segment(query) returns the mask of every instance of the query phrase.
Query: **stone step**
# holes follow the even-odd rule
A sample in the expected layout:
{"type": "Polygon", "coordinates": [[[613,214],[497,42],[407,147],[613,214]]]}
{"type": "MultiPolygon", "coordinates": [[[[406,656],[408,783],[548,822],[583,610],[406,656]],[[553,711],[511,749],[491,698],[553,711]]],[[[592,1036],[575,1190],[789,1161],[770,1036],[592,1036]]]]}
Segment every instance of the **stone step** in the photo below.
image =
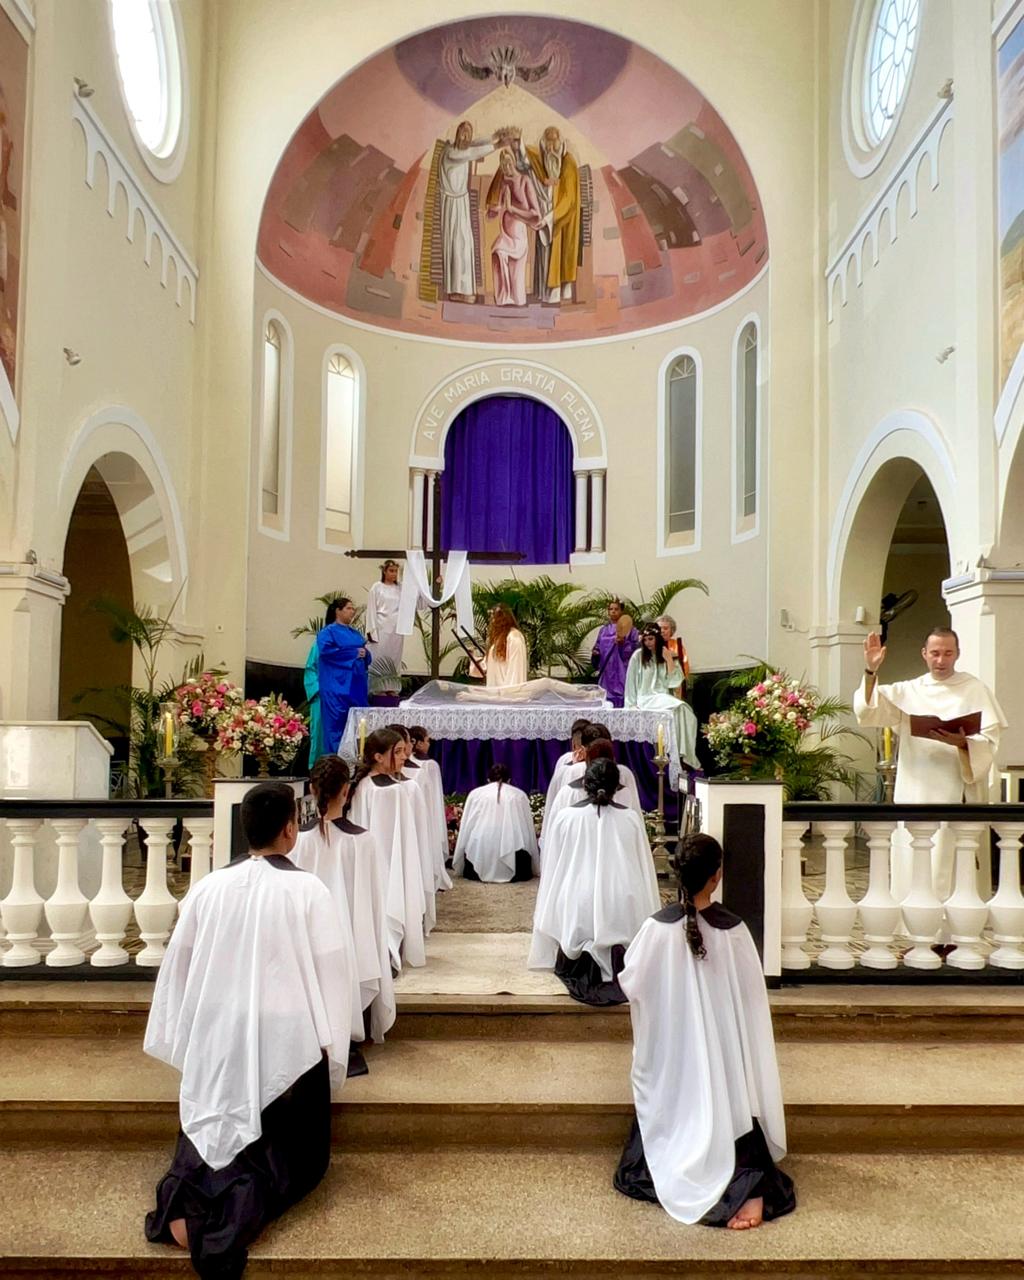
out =
{"type": "MultiPolygon", "coordinates": [[[[629,1044],[595,1039],[509,1041],[463,1040],[399,1040],[366,1049],[370,1074],[349,1080],[335,1109],[335,1143],[341,1149],[423,1148],[471,1144],[572,1150],[621,1144],[632,1112],[629,1044]]],[[[778,1045],[791,1148],[795,1151],[1024,1151],[1024,1044],[997,1043],[986,1046],[938,1042],[829,1042],[789,1040],[778,1045]]],[[[173,1139],[177,1126],[178,1074],[142,1053],[136,1037],[18,1037],[0,1041],[0,1127],[6,1144],[124,1144],[173,1139]]]]}
{"type": "MultiPolygon", "coordinates": [[[[926,986],[807,985],[786,987],[769,992],[777,1038],[840,1040],[895,1040],[952,1038],[961,1041],[1024,1041],[1024,986],[935,988],[926,986]]],[[[392,1039],[500,1038],[506,1040],[608,1039],[630,1040],[628,1006],[597,1010],[577,1003],[564,994],[471,994],[439,992],[398,994],[399,1019],[391,1034],[392,1039]]],[[[142,1037],[152,992],[151,982],[24,982],[8,978],[0,981],[0,1038],[22,1035],[142,1037]]]]}
{"type": "MultiPolygon", "coordinates": [[[[338,1152],[321,1188],[264,1233],[251,1252],[247,1280],[286,1276],[294,1280],[371,1276],[383,1280],[421,1276],[528,1280],[568,1275],[580,1280],[632,1277],[784,1276],[798,1278],[943,1276],[963,1280],[1020,1273],[1021,1241],[1018,1187],[1024,1175],[1024,1157],[1015,1155],[797,1155],[785,1162],[797,1185],[798,1209],[792,1216],[754,1232],[740,1233],[679,1225],[656,1206],[633,1202],[611,1189],[615,1153],[463,1150],[338,1152]]],[[[0,1164],[0,1272],[9,1280],[40,1280],[86,1274],[139,1280],[192,1274],[186,1257],[171,1246],[147,1246],[142,1235],[143,1218],[169,1157],[169,1147],[146,1146],[137,1150],[71,1149],[55,1164],[52,1150],[15,1149],[0,1164]]]]}

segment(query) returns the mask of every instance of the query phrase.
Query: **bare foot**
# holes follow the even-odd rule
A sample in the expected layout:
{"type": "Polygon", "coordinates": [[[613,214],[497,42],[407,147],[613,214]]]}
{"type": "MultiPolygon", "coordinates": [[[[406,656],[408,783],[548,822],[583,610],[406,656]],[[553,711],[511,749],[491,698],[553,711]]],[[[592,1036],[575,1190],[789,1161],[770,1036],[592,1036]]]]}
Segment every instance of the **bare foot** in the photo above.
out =
{"type": "Polygon", "coordinates": [[[763,1216],[763,1200],[760,1196],[746,1201],[740,1209],[729,1221],[727,1225],[728,1229],[741,1230],[750,1229],[758,1227],[762,1224],[763,1216]]]}
{"type": "Polygon", "coordinates": [[[169,1225],[169,1229],[177,1245],[184,1249],[188,1249],[188,1243],[187,1228],[185,1219],[180,1219],[172,1220],[169,1225]]]}

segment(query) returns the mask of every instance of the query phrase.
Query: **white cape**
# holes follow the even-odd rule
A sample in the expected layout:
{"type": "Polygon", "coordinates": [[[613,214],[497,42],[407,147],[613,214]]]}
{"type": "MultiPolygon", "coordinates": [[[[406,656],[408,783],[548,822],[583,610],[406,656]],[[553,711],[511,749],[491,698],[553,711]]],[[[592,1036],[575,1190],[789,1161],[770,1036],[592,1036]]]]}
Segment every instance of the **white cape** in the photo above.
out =
{"type": "Polygon", "coordinates": [[[467,858],[482,882],[510,882],[516,871],[516,851],[523,850],[530,854],[535,876],[539,869],[538,848],[532,811],[527,794],[511,784],[494,782],[474,789],[466,798],[454,857],[453,870],[458,874],[462,873],[467,858]]]}
{"type": "Polygon", "coordinates": [[[424,933],[427,937],[436,924],[436,910],[434,857],[432,853],[431,825],[428,810],[426,793],[416,782],[412,773],[404,773],[400,774],[399,783],[409,793],[416,833],[415,842],[419,857],[424,899],[424,933]]]}
{"type": "Polygon", "coordinates": [[[756,949],[745,925],[719,929],[699,921],[707,958],[695,959],[687,944],[683,922],[652,919],[644,924],[628,952],[618,983],[629,999],[634,1039],[632,1078],[636,1111],[646,1158],[659,1202],[674,1219],[695,1224],[719,1199],[732,1179],[735,1166],[735,1141],[759,1121],[772,1157],[778,1161],[786,1152],[785,1123],[771,1021],[763,975],[756,949]]]}
{"type": "Polygon", "coordinates": [[[440,767],[434,759],[422,758],[415,761],[415,767],[411,768],[408,761],[403,771],[404,775],[417,783],[422,793],[426,807],[429,830],[429,845],[432,862],[433,887],[437,891],[449,889],[453,886],[445,865],[449,855],[448,833],[443,783],[440,767]]]}
{"type": "Polygon", "coordinates": [[[556,818],[546,840],[534,920],[533,935],[528,963],[530,968],[554,968],[559,946],[568,959],[576,959],[585,950],[595,959],[606,982],[612,980],[611,947],[630,944],[641,925],[660,905],[656,873],[642,822],[632,810],[615,805],[600,807],[587,803],[566,808],[556,818]]]}
{"type": "Polygon", "coordinates": [[[412,793],[408,786],[396,781],[379,785],[370,777],[365,777],[358,785],[351,801],[349,815],[352,822],[371,831],[385,870],[385,891],[391,961],[393,968],[399,971],[403,962],[413,967],[425,965],[424,924],[425,896],[412,793]]]}
{"type": "MultiPolygon", "coordinates": [[[[562,775],[562,785],[550,800],[550,806],[545,808],[542,826],[542,841],[544,837],[544,831],[549,829],[555,817],[566,807],[579,802],[585,798],[585,793],[582,788],[573,785],[584,777],[587,768],[586,764],[573,762],[566,767],[562,775]]],[[[634,773],[626,766],[619,764],[620,788],[615,797],[616,801],[635,812],[643,823],[644,817],[634,773]]]]}
{"type": "Polygon", "coordinates": [[[344,1082],[351,1038],[353,957],[330,894],[319,879],[292,866],[282,869],[263,858],[252,858],[209,874],[187,893],[156,980],[143,1050],[181,1071],[180,1125],[210,1169],[221,1169],[261,1134],[261,1112],[320,1060],[324,1049],[330,1058],[332,1083],[337,1090],[344,1082]]]}
{"type": "MultiPolygon", "coordinates": [[[[294,864],[316,875],[327,886],[338,909],[351,921],[358,989],[357,1011],[370,1010],[370,1036],[377,1043],[381,1042],[396,1019],[396,1006],[389,950],[384,865],[372,835],[366,831],[347,831],[334,821],[326,823],[326,837],[321,835],[318,821],[301,831],[291,857],[294,864]]],[[[363,1029],[360,1034],[352,1038],[363,1040],[363,1029]]]]}

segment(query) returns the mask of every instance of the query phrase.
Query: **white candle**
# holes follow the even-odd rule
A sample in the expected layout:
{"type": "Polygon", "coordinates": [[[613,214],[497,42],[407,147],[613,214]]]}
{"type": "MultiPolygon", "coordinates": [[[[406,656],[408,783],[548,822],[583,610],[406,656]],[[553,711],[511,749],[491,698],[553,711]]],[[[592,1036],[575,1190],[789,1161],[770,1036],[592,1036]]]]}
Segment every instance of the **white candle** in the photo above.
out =
{"type": "Polygon", "coordinates": [[[664,753],[664,727],[660,722],[657,727],[657,756],[661,757],[664,753]]]}
{"type": "Polygon", "coordinates": [[[365,717],[361,717],[359,721],[358,732],[358,749],[360,761],[362,759],[364,751],[366,735],[366,721],[365,717]]]}

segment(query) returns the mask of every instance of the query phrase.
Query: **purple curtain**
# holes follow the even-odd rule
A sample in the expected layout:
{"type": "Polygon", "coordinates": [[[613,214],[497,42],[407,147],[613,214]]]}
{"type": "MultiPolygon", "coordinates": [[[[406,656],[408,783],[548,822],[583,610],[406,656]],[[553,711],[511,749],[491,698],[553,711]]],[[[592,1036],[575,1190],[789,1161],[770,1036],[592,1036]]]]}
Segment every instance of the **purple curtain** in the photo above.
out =
{"type": "Polygon", "coordinates": [[[547,406],[525,397],[495,396],[475,402],[462,411],[451,426],[445,442],[445,469],[442,480],[442,548],[470,549],[493,552],[524,552],[526,564],[568,564],[573,545],[575,495],[570,434],[561,419],[547,406]]]}

